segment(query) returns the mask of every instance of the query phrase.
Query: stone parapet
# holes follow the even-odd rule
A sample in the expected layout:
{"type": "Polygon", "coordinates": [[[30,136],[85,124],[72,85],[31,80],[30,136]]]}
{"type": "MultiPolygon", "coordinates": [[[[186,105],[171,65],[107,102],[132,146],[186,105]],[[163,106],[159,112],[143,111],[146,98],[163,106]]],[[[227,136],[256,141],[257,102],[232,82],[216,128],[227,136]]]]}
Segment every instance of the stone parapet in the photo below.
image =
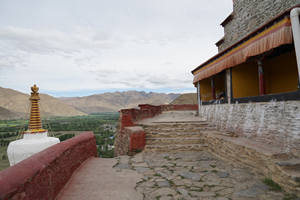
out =
{"type": "Polygon", "coordinates": [[[164,111],[168,111],[175,110],[173,111],[192,110],[197,110],[199,106],[195,105],[186,104],[180,105],[160,105],[156,106],[148,104],[140,104],[138,109],[124,109],[120,110],[119,129],[116,136],[115,141],[115,156],[131,154],[137,151],[143,150],[146,142],[145,139],[145,135],[144,131],[137,132],[132,130],[127,127],[136,127],[138,121],[148,118],[151,118],[157,115],[162,113],[164,111]]]}
{"type": "Polygon", "coordinates": [[[163,105],[155,106],[147,104],[140,104],[139,107],[141,109],[124,109],[120,110],[120,128],[122,129],[126,127],[133,126],[135,126],[136,122],[147,118],[151,118],[157,115],[162,113],[164,111],[170,111],[175,110],[173,111],[192,110],[196,110],[198,109],[198,105],[191,104],[173,105],[163,105]]]}
{"type": "Polygon", "coordinates": [[[143,128],[139,126],[135,126],[137,127],[130,127],[125,129],[127,129],[126,132],[128,132],[130,135],[130,146],[129,151],[131,152],[135,152],[142,151],[144,149],[145,145],[145,133],[143,128]]]}
{"type": "Polygon", "coordinates": [[[52,146],[26,159],[19,163],[0,172],[0,199],[22,199],[26,200],[39,199],[55,199],[60,191],[68,181],[76,169],[84,162],[91,157],[96,157],[97,155],[96,141],[93,132],[87,132],[73,138],[52,146]]]}
{"type": "Polygon", "coordinates": [[[135,153],[143,150],[145,146],[145,134],[144,129],[140,126],[133,126],[129,127],[124,127],[120,133],[119,131],[115,139],[115,145],[114,151],[116,156],[123,155],[131,155],[135,153]]]}

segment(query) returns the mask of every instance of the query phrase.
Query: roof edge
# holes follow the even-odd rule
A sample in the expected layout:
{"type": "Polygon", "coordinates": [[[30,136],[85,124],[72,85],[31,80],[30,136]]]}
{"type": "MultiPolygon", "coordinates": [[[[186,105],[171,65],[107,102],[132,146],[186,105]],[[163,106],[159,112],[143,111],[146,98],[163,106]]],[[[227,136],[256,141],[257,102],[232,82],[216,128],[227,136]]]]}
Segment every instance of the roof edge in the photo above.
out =
{"type": "Polygon", "coordinates": [[[230,46],[217,54],[206,61],[197,67],[193,70],[191,72],[192,74],[199,69],[211,62],[220,56],[224,54],[233,48],[246,40],[250,38],[258,32],[265,28],[267,26],[273,23],[280,18],[282,18],[288,15],[289,15],[289,13],[293,8],[300,7],[300,4],[298,4],[284,11],[262,25],[250,33],[239,40],[235,43],[230,46]]]}
{"type": "Polygon", "coordinates": [[[225,37],[223,36],[220,40],[215,43],[215,44],[218,48],[224,41],[225,37]]]}
{"type": "Polygon", "coordinates": [[[225,25],[227,24],[233,19],[234,15],[234,14],[232,11],[231,13],[228,17],[227,16],[223,22],[222,21],[220,25],[223,27],[227,26],[225,25]]]}

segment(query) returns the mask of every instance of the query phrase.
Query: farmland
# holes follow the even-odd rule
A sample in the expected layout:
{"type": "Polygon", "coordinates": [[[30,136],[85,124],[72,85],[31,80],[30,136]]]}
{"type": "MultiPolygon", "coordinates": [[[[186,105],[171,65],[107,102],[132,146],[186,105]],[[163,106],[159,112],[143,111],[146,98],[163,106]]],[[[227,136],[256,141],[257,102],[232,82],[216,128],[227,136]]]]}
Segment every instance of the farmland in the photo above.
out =
{"type": "MultiPolygon", "coordinates": [[[[98,151],[98,155],[101,157],[113,157],[113,149],[114,137],[119,116],[119,114],[115,112],[109,112],[105,113],[98,113],[85,116],[67,117],[54,117],[42,120],[43,128],[48,130],[48,135],[54,137],[58,137],[62,141],[66,140],[79,134],[85,131],[93,131],[95,135],[98,151]]],[[[17,120],[0,120],[0,170],[7,168],[9,164],[6,152],[9,142],[22,138],[22,134],[28,127],[28,120],[21,119],[17,120]]]]}

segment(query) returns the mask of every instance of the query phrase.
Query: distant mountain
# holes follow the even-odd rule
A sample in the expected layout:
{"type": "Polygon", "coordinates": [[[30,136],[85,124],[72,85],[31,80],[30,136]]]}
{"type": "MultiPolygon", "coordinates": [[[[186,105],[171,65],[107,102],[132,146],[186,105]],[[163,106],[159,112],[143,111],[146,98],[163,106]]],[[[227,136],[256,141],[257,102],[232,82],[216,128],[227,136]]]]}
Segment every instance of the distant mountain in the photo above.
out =
{"type": "Polygon", "coordinates": [[[185,93],[187,94],[182,94],[170,103],[173,104],[197,104],[197,94],[195,93],[185,93]]]}
{"type": "MultiPolygon", "coordinates": [[[[0,87],[0,119],[6,119],[25,118],[29,118],[30,106],[30,102],[29,100],[30,96],[26,94],[10,89],[0,87]]],[[[42,117],[57,116],[69,116],[86,115],[86,113],[82,112],[58,99],[45,94],[40,94],[41,100],[40,104],[42,117]]]]}
{"type": "Polygon", "coordinates": [[[21,113],[13,112],[9,110],[2,107],[0,107],[0,120],[6,120],[18,118],[23,118],[24,116],[24,112],[23,114],[21,113]]]}
{"type": "Polygon", "coordinates": [[[121,109],[128,108],[133,108],[138,106],[138,104],[151,104],[153,105],[168,104],[181,94],[172,94],[156,93],[150,92],[150,93],[134,91],[128,91],[126,92],[120,92],[106,93],[82,97],[59,98],[67,104],[73,106],[77,109],[83,112],[88,113],[93,113],[111,111],[117,111],[121,109]]]}
{"type": "MultiPolygon", "coordinates": [[[[181,94],[172,94],[156,93],[150,92],[150,93],[134,91],[129,91],[127,92],[122,92],[106,93],[82,97],[55,98],[45,94],[40,94],[41,100],[40,104],[42,117],[59,116],[71,116],[86,115],[91,113],[104,112],[114,112],[124,108],[131,108],[136,107],[140,104],[146,104],[146,103],[155,105],[166,104],[171,102],[181,94]]],[[[0,87],[0,120],[6,119],[29,118],[30,108],[30,100],[29,102],[30,95],[26,94],[10,89],[0,87]]]]}

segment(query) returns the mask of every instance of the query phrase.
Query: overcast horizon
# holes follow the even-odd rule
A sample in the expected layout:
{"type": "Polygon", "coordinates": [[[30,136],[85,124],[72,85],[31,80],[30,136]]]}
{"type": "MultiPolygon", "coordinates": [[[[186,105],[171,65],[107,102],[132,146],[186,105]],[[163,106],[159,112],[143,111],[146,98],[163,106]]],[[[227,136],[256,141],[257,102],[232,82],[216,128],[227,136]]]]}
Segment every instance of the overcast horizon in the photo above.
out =
{"type": "Polygon", "coordinates": [[[223,37],[223,28],[219,25],[232,11],[232,0],[212,0],[205,4],[198,0],[166,0],[162,1],[156,0],[147,1],[139,0],[114,0],[110,1],[96,0],[63,0],[46,0],[42,1],[32,0],[23,1],[9,0],[0,0],[0,86],[17,90],[29,94],[29,89],[35,82],[40,88],[40,92],[58,97],[79,96],[86,96],[98,93],[133,90],[149,92],[178,93],[195,92],[192,82],[193,77],[190,71],[217,53],[216,42],[223,37]]]}

